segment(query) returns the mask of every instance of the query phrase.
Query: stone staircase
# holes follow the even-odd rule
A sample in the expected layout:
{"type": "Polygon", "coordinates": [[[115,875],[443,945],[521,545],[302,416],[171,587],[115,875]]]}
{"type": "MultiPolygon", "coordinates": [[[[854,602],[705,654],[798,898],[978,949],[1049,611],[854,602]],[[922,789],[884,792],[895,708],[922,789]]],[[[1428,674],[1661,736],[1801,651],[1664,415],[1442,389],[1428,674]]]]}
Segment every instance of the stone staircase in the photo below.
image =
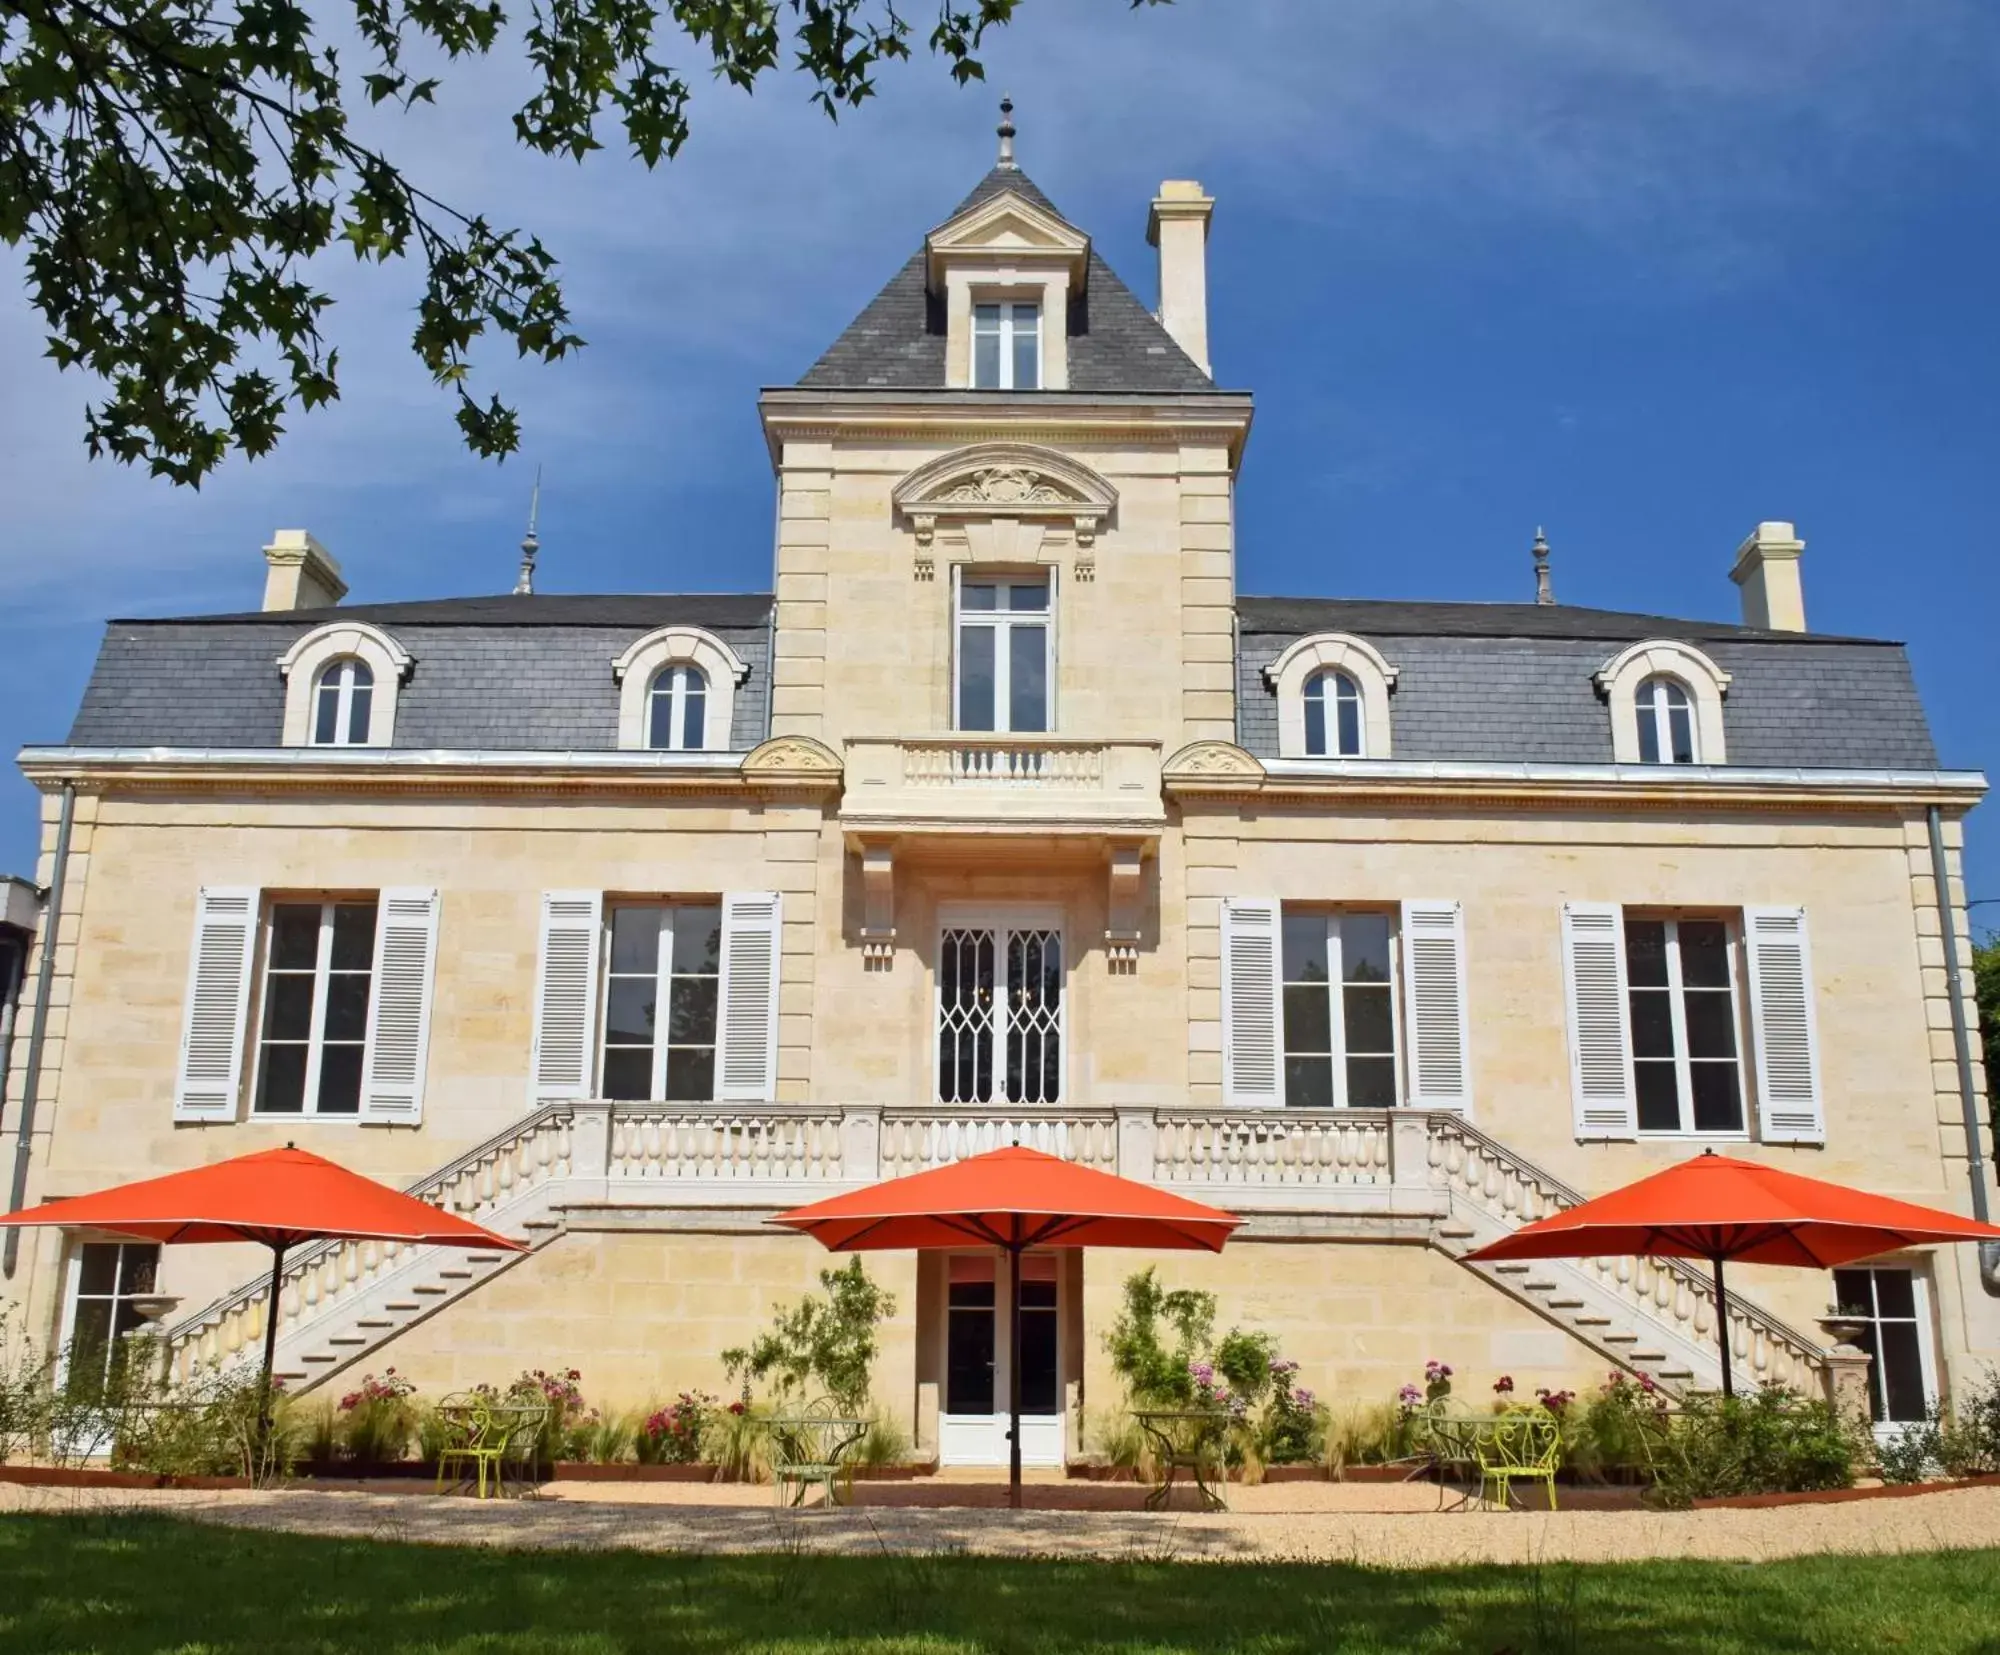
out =
{"type": "MultiPolygon", "coordinates": [[[[540,1250],[584,1209],[765,1213],[1015,1141],[1170,1188],[1245,1215],[1251,1232],[1330,1241],[1422,1241],[1620,1367],[1648,1375],[1671,1392],[1719,1385],[1713,1295],[1705,1270],[1668,1259],[1620,1258],[1473,1265],[1465,1255],[1521,1224],[1578,1202],[1577,1193],[1451,1112],[1345,1110],[1267,1112],[1137,1108],[998,1111],[783,1105],[562,1103],[546,1105],[411,1187],[410,1193],[540,1250]]],[[[373,1356],[405,1330],[466,1297],[529,1255],[328,1241],[289,1259],[280,1296],[276,1370],[296,1395],[373,1356]]],[[[261,1277],[166,1329],[171,1374],[252,1357],[261,1349],[269,1279],[261,1277]]],[[[1816,1392],[1825,1381],[1824,1349],[1733,1292],[1729,1328],[1738,1377],[1816,1392]]]]}

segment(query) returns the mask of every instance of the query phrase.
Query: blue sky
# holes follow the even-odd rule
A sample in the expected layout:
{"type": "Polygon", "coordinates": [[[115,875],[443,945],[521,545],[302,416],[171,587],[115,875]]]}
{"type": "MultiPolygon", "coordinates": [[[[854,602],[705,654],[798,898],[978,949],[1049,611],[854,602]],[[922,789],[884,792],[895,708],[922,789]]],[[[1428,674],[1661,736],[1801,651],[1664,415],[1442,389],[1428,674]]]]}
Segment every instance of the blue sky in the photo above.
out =
{"type": "MultiPolygon", "coordinates": [[[[1259,398],[1239,502],[1244,591],[1518,600],[1531,596],[1530,537],[1545,524],[1565,601],[1732,620],[1731,552],[1758,519],[1796,520],[1813,626],[1908,640],[1945,763],[2000,771],[1992,525],[2000,519],[2000,13],[1976,0],[1909,0],[1894,7],[1683,0],[1200,0],[1134,15],[1118,0],[1029,0],[987,53],[992,82],[960,92],[928,61],[884,72],[880,100],[832,127],[782,78],[750,97],[702,86],[689,150],[653,175],[609,152],[580,169],[514,149],[506,119],[524,84],[508,61],[449,70],[438,108],[378,121],[433,193],[538,231],[564,259],[573,311],[592,348],[555,369],[487,359],[487,382],[525,404],[524,455],[497,468],[458,447],[448,406],[406,351],[412,279],[330,262],[344,401],[295,423],[279,454],[187,493],[82,456],[83,381],[48,365],[11,262],[0,275],[0,454],[6,455],[6,534],[0,537],[0,749],[64,736],[105,616],[254,607],[271,529],[308,526],[341,558],[358,601],[508,589],[534,464],[545,466],[543,590],[764,589],[770,576],[770,479],[754,416],[756,387],[793,380],[991,162],[997,90],[1015,95],[1023,165],[1150,304],[1155,292],[1144,208],[1161,177],[1198,176],[1218,199],[1211,246],[1211,340],[1220,380],[1259,398]]],[[[15,775],[0,781],[0,869],[32,866],[32,794],[15,775]]],[[[1973,818],[1972,895],[2000,898],[2000,804],[1973,818]]]]}

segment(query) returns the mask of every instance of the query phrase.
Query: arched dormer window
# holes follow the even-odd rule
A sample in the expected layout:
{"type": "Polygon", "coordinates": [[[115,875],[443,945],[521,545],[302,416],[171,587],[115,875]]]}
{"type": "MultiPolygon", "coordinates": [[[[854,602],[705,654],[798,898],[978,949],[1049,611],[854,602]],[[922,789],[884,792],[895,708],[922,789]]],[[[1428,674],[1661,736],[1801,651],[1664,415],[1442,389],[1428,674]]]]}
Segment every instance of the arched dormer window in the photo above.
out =
{"type": "Polygon", "coordinates": [[[1363,730],[1363,701],[1360,689],[1351,676],[1338,670],[1321,670],[1307,679],[1303,692],[1304,754],[1310,757],[1365,757],[1363,730]]]}
{"type": "Polygon", "coordinates": [[[618,746],[622,750],[723,751],[730,750],[736,687],[748,677],[749,667],[722,638],[694,626],[665,627],[640,638],[612,663],[614,680],[621,686],[618,746]]]}
{"type": "Polygon", "coordinates": [[[655,750],[699,751],[705,747],[705,707],[708,679],[699,667],[685,663],[666,666],[654,676],[649,698],[647,734],[647,745],[655,750]]]}
{"type": "Polygon", "coordinates": [[[1621,764],[1726,764],[1723,704],[1731,678],[1702,650],[1680,640],[1654,639],[1631,645],[1603,665],[1594,680],[1609,705],[1614,761],[1621,764]]]}
{"type": "Polygon", "coordinates": [[[365,622],[329,622],[302,635],[276,663],[286,686],[281,744],[288,747],[320,746],[382,748],[392,746],[401,685],[413,665],[412,656],[386,632],[365,622]]]}
{"type": "Polygon", "coordinates": [[[1391,756],[1390,698],[1399,672],[1366,640],[1343,634],[1320,634],[1297,640],[1265,668],[1265,677],[1278,699],[1279,755],[1286,758],[1358,758],[1385,759],[1391,756]]]}
{"type": "Polygon", "coordinates": [[[335,659],[319,671],[311,743],[322,746],[367,746],[369,737],[374,680],[373,671],[365,661],[352,655],[335,659]]]}
{"type": "Polygon", "coordinates": [[[1700,761],[1694,730],[1693,705],[1685,685],[1673,677],[1656,674],[1642,681],[1635,694],[1639,761],[1643,763],[1692,764],[1700,761]]]}

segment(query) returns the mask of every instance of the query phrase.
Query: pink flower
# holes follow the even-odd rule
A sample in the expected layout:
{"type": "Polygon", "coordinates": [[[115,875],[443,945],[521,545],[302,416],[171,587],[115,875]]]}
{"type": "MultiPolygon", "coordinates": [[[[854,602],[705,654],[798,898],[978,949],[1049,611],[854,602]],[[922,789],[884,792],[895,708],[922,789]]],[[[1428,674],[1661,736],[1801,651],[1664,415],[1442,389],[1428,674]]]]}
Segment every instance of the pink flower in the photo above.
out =
{"type": "Polygon", "coordinates": [[[1497,1395],[1507,1395],[1512,1393],[1516,1387],[1510,1375],[1502,1375],[1494,1383],[1492,1389],[1497,1395]]]}

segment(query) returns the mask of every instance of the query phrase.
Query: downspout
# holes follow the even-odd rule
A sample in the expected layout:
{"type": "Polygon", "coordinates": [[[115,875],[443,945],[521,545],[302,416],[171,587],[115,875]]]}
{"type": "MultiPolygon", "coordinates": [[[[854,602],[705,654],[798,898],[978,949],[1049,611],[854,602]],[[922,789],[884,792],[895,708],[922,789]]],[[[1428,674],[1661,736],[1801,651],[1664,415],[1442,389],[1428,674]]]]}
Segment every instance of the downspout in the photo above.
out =
{"type": "MultiPolygon", "coordinates": [[[[74,817],[76,790],[73,780],[63,783],[55,853],[42,926],[41,945],[22,1096],[8,1212],[20,1211],[25,1203],[35,1113],[58,944],[65,875],[74,817]]],[[[0,1272],[11,1279],[18,1266],[21,1230],[9,1228],[0,1257],[0,1272]]]]}
{"type": "Polygon", "coordinates": [[[11,1072],[13,1040],[21,991],[24,985],[28,944],[23,940],[9,937],[0,940],[5,949],[4,967],[0,967],[0,1118],[4,1118],[8,1083],[11,1072]]]}
{"type": "MultiPolygon", "coordinates": [[[[1932,805],[1926,810],[1929,842],[1943,949],[1946,985],[1967,1148],[1968,1169],[1974,1216],[1983,1222],[1990,1222],[1986,1166],[1981,1139],[1986,1126],[1980,1121],[1958,953],[1956,917],[1951,899],[1940,806],[1932,805]]],[[[1980,1279],[1988,1296],[2000,1297],[2000,1243],[1983,1242],[1979,1245],[1980,1279]]]]}

